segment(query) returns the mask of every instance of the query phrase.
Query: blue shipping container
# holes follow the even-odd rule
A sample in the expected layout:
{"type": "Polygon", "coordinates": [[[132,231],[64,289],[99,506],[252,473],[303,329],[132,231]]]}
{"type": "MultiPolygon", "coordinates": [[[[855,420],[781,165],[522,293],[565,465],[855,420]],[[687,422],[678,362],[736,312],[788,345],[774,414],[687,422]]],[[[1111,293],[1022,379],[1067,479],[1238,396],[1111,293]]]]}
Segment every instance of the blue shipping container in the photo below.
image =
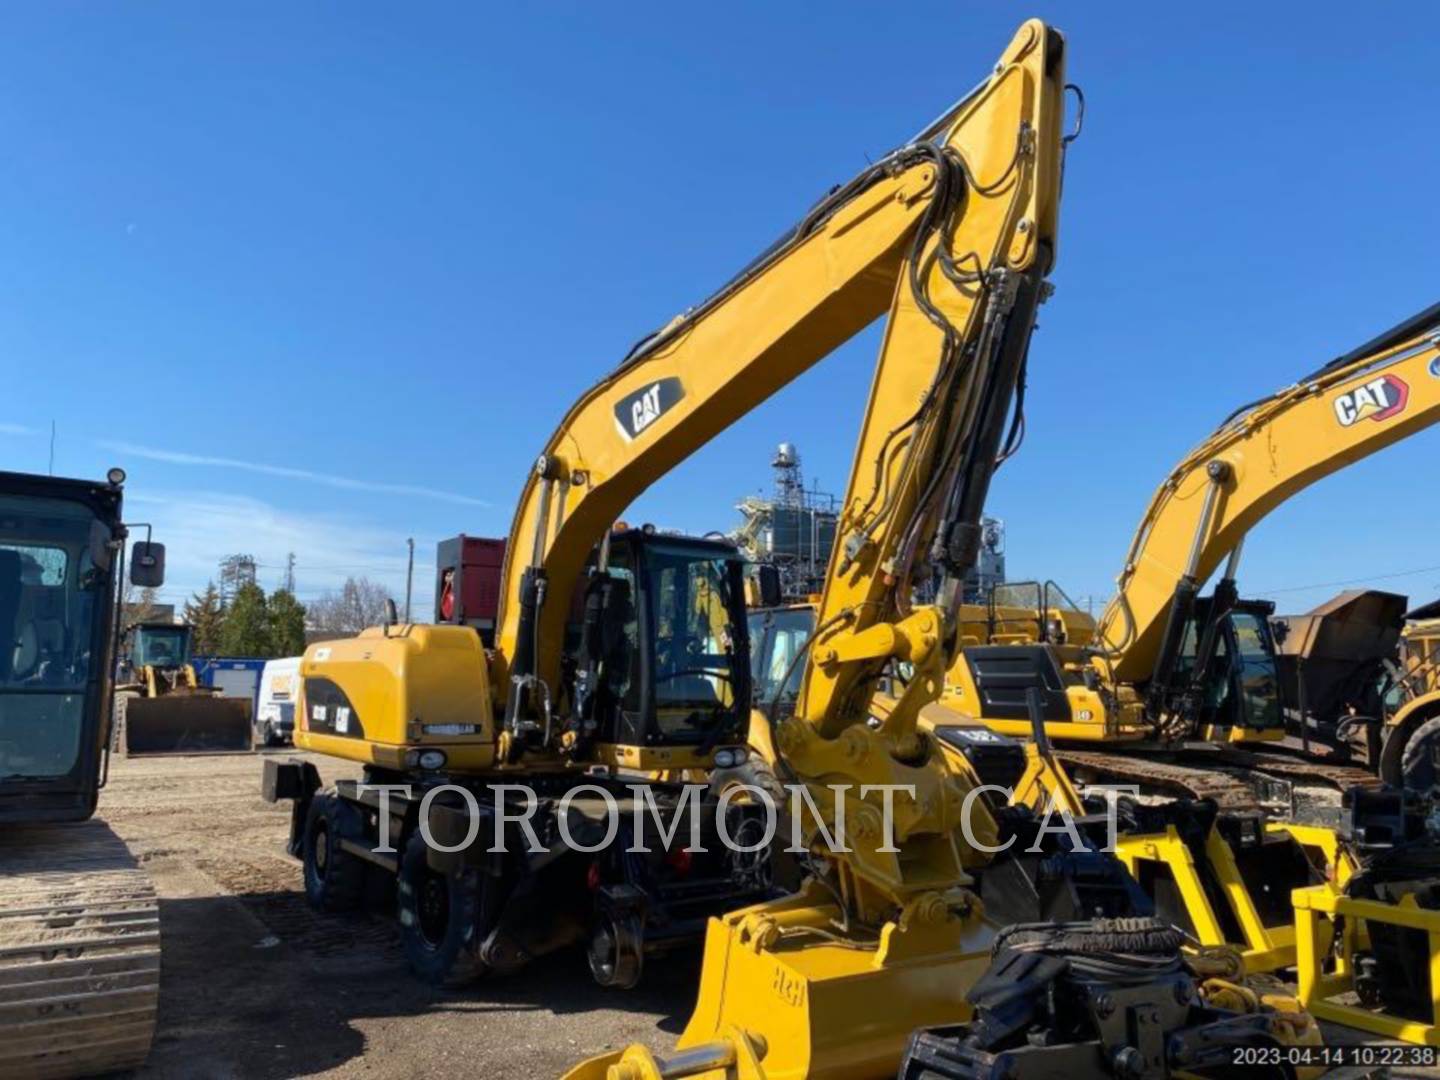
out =
{"type": "Polygon", "coordinates": [[[263,658],[203,656],[192,657],[199,684],[216,687],[226,697],[247,698],[251,703],[251,716],[256,714],[261,676],[267,660],[263,658]]]}

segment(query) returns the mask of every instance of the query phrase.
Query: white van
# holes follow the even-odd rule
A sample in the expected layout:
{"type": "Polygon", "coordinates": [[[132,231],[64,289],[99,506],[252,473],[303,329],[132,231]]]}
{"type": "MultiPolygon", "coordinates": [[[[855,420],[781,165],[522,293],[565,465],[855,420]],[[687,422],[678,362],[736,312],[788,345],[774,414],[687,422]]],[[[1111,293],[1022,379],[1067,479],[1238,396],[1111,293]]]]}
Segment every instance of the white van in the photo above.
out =
{"type": "Polygon", "coordinates": [[[302,657],[279,658],[266,662],[260,680],[258,700],[254,723],[255,744],[265,746],[280,746],[292,740],[295,720],[295,704],[300,688],[300,668],[302,657]]]}

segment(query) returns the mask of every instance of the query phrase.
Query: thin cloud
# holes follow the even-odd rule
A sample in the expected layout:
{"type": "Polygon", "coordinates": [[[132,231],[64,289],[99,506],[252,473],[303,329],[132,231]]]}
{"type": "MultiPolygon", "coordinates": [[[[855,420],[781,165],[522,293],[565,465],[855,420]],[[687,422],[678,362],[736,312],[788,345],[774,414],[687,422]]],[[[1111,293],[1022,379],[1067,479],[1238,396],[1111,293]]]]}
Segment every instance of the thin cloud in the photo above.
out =
{"type": "Polygon", "coordinates": [[[98,445],[112,452],[177,465],[235,469],[265,475],[311,482],[342,489],[423,498],[457,504],[490,508],[494,505],[488,501],[473,497],[421,486],[393,484],[350,478],[291,467],[165,450],[119,441],[100,440],[98,445]]]}
{"type": "MultiPolygon", "coordinates": [[[[365,577],[382,584],[396,597],[403,597],[407,567],[406,533],[348,514],[298,513],[282,509],[260,499],[217,492],[149,489],[143,492],[125,492],[127,509],[153,526],[153,539],[167,546],[167,580],[160,596],[167,602],[180,602],[216,578],[220,561],[236,551],[253,555],[258,563],[260,584],[268,591],[282,583],[288,556],[294,554],[297,593],[304,603],[324,592],[339,589],[348,577],[365,577]]],[[[415,592],[419,611],[426,611],[433,570],[434,539],[416,538],[415,592]]]]}
{"type": "Polygon", "coordinates": [[[24,436],[37,434],[36,429],[15,423],[0,422],[0,434],[19,436],[24,436]]]}

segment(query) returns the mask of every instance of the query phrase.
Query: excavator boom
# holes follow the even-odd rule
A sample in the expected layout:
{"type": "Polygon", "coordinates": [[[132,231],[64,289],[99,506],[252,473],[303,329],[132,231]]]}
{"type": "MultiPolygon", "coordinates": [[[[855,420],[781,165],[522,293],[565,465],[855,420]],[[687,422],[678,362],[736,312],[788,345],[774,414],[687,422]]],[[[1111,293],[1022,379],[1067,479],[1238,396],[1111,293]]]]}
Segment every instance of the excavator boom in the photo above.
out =
{"type": "MultiPolygon", "coordinates": [[[[901,147],[825,198],[793,229],[708,300],[640,342],[617,368],[578,400],[547,442],[526,484],[509,534],[493,681],[511,724],[536,711],[557,683],[570,592],[598,540],[636,496],[675,465],[885,312],[892,313],[857,459],[864,464],[846,508],[845,529],[859,545],[855,555],[833,566],[825,619],[849,609],[854,634],[884,619],[883,593],[897,590],[882,568],[898,555],[912,566],[929,555],[913,528],[902,551],[896,523],[913,524],[911,510],[922,500],[931,525],[957,511],[938,502],[956,488],[955,461],[962,450],[982,458],[975,427],[981,403],[1008,402],[1023,344],[1008,325],[1025,325],[1052,257],[1059,192],[1061,85],[1048,75],[1059,62],[1059,37],[1036,21],[1025,25],[992,76],[931,127],[938,136],[901,147]],[[974,387],[976,349],[993,350],[1006,341],[1011,370],[974,387]],[[946,471],[933,477],[928,467],[947,454],[946,471]]],[[[807,715],[830,736],[857,713],[847,693],[873,664],[818,667],[807,675],[807,715]]]]}
{"type": "Polygon", "coordinates": [[[1267,398],[1236,411],[1178,465],[1156,491],[1139,526],[1118,581],[1119,591],[1102,618],[1096,640],[1108,653],[1116,682],[1143,683],[1164,666],[1168,626],[1174,634],[1178,613],[1226,557],[1238,549],[1249,530],[1283,502],[1320,479],[1434,424],[1440,417],[1440,305],[1435,305],[1267,398]]]}

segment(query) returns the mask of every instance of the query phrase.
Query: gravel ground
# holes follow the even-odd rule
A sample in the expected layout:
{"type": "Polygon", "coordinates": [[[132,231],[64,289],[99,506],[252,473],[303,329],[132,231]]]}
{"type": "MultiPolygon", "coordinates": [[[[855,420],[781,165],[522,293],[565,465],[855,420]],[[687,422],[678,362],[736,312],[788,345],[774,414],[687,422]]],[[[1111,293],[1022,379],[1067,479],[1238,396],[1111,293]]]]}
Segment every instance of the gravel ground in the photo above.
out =
{"type": "MultiPolygon", "coordinates": [[[[123,838],[153,877],[162,902],[163,967],[159,1033],[149,1062],[139,1077],[211,1080],[322,1077],[411,1078],[419,1076],[553,1077],[586,1056],[635,1041],[669,1047],[689,1017],[698,980],[698,955],[653,968],[635,992],[607,992],[593,985],[582,954],[553,955],[517,976],[480,984],[468,992],[434,991],[409,977],[392,923],[367,916],[318,916],[305,905],[299,863],[285,855],[289,805],[269,806],[259,796],[261,757],[246,755],[114,760],[99,815],[123,838]]],[[[345,763],[314,757],[327,782],[345,773],[345,763]]]]}

